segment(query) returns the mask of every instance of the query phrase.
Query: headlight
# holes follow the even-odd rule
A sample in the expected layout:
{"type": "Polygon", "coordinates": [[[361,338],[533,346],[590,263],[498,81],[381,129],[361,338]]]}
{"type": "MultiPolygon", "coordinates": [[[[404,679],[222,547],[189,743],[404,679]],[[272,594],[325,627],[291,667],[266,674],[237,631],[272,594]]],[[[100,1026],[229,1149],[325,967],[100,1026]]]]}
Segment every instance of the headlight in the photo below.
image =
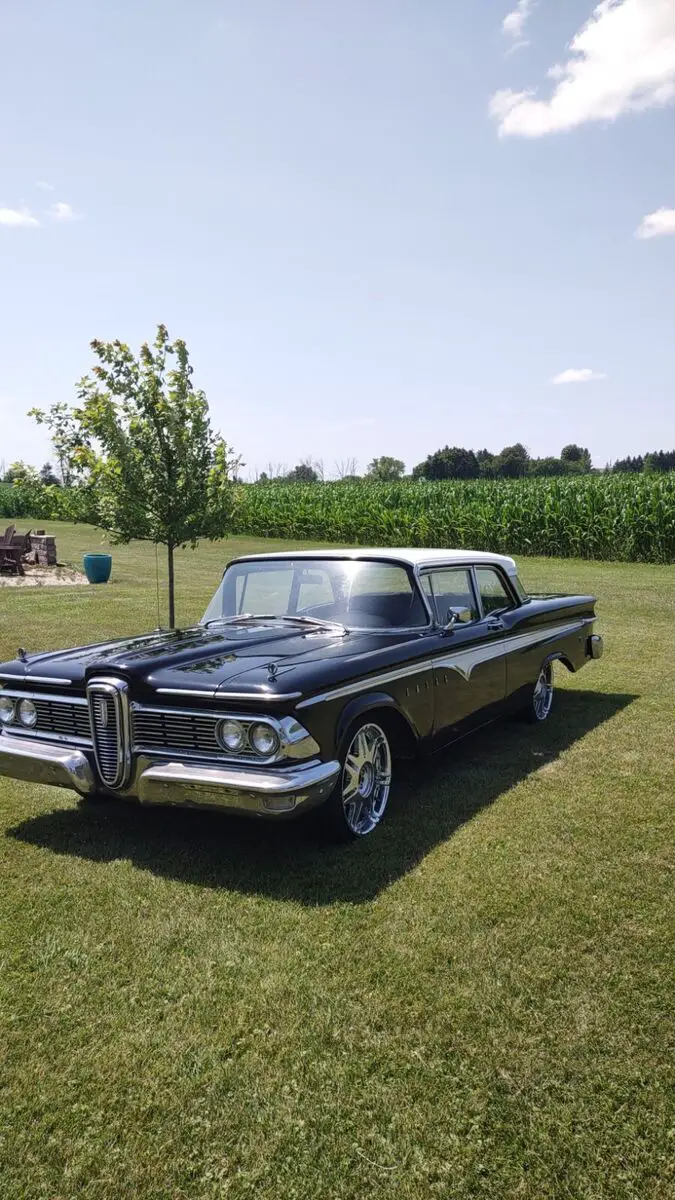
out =
{"type": "Polygon", "coordinates": [[[226,750],[232,753],[238,753],[245,747],[246,741],[246,734],[244,726],[240,722],[233,720],[226,720],[221,722],[218,728],[218,737],[221,744],[226,750]]]}
{"type": "Polygon", "coordinates": [[[15,703],[13,699],[7,696],[0,695],[0,723],[7,725],[13,721],[15,714],[15,703]]]}
{"type": "Polygon", "coordinates": [[[35,704],[30,699],[22,699],[19,703],[17,709],[18,720],[27,728],[34,728],[37,722],[38,716],[35,704]]]}
{"type": "Polygon", "coordinates": [[[270,757],[277,753],[280,745],[279,738],[276,732],[270,725],[259,723],[253,725],[249,732],[249,737],[251,744],[257,753],[264,757],[270,757]]]}

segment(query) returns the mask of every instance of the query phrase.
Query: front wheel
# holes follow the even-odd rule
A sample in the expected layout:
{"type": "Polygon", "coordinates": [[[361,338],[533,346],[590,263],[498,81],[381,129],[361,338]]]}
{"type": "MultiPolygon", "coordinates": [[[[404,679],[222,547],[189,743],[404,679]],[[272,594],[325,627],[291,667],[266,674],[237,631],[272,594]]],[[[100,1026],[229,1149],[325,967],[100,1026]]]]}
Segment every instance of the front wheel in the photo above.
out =
{"type": "Polygon", "coordinates": [[[347,842],[365,836],[374,830],[383,818],[389,798],[392,776],[392,755],[387,735],[380,724],[363,718],[351,727],[344,740],[344,749],[340,757],[342,770],[334,791],[321,809],[324,824],[333,840],[347,842]]]}
{"type": "Polygon", "coordinates": [[[524,713],[527,719],[534,724],[544,722],[549,716],[552,708],[554,692],[553,677],[553,665],[551,661],[543,665],[534,686],[530,703],[524,713]]]}

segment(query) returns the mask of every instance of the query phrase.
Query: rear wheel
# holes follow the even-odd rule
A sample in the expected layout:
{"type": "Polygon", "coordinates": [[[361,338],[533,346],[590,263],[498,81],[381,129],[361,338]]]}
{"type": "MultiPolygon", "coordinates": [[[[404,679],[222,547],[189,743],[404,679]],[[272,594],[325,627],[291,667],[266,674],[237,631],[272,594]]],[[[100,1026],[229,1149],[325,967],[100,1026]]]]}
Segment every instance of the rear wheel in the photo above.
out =
{"type": "Polygon", "coordinates": [[[389,798],[392,776],[392,756],[388,737],[381,725],[365,718],[352,725],[345,738],[340,758],[342,769],[334,791],[320,810],[325,827],[334,840],[348,842],[372,833],[383,818],[389,798]]]}
{"type": "Polygon", "coordinates": [[[530,702],[524,714],[528,720],[535,724],[545,721],[549,716],[552,708],[554,692],[553,677],[553,662],[548,662],[543,665],[534,686],[530,702]]]}

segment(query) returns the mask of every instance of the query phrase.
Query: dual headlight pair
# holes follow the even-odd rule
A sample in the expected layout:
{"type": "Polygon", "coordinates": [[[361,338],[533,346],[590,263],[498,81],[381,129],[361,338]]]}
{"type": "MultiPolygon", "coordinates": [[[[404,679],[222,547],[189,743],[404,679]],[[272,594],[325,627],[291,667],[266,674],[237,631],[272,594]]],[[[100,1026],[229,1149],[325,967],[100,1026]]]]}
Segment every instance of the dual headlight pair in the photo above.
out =
{"type": "Polygon", "coordinates": [[[279,736],[273,726],[264,722],[257,722],[246,724],[235,719],[225,719],[218,724],[217,731],[217,737],[222,747],[228,752],[234,754],[241,754],[251,750],[262,757],[269,758],[278,754],[281,745],[279,736]]]}
{"type": "Polygon", "coordinates": [[[34,728],[37,722],[38,716],[37,709],[34,703],[28,699],[22,699],[17,702],[12,697],[0,695],[0,724],[5,726],[17,722],[27,728],[34,728]]]}

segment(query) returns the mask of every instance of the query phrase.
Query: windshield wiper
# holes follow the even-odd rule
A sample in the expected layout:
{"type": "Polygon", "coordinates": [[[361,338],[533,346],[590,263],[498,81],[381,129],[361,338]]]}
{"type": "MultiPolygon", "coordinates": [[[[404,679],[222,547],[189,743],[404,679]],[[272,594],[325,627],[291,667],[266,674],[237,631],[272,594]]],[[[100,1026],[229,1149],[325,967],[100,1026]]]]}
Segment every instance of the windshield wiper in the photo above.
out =
{"type": "Polygon", "coordinates": [[[254,619],[254,614],[248,613],[243,613],[233,616],[223,616],[209,619],[207,622],[204,622],[204,629],[218,623],[233,624],[249,620],[254,619]]]}
{"type": "Polygon", "coordinates": [[[279,614],[258,614],[244,613],[234,616],[214,618],[206,622],[205,628],[216,623],[234,624],[251,621],[272,620],[280,620],[303,625],[308,625],[314,628],[324,628],[337,632],[343,636],[347,634],[347,629],[342,623],[307,616],[279,614]]]}

